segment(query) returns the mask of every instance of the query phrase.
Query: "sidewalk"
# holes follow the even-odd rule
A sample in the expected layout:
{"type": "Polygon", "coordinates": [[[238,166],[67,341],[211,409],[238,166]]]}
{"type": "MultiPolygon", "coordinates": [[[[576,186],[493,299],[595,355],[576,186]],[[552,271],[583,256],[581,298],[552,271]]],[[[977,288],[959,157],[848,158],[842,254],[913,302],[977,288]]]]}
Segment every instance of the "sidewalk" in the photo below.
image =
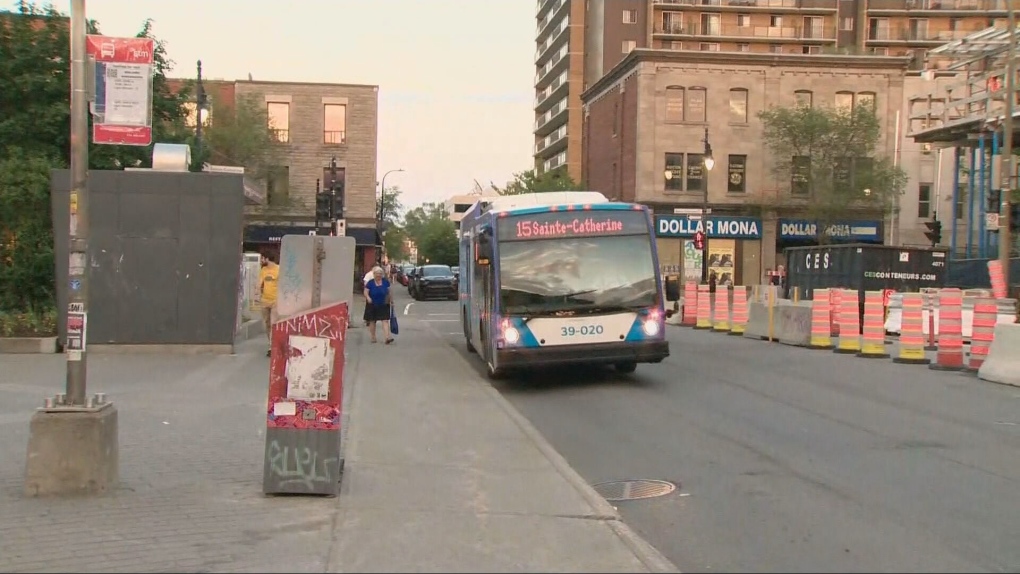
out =
{"type": "Polygon", "coordinates": [[[231,572],[631,572],[670,571],[673,567],[621,523],[612,507],[596,496],[528,424],[451,348],[424,324],[405,317],[397,345],[369,345],[365,328],[350,330],[348,343],[346,464],[340,498],[262,496],[267,361],[260,337],[240,344],[235,356],[90,356],[90,390],[107,392],[120,411],[121,489],[105,497],[66,500],[24,499],[21,493],[28,422],[33,408],[63,385],[63,356],[2,356],[0,387],[0,572],[90,571],[231,572]]]}

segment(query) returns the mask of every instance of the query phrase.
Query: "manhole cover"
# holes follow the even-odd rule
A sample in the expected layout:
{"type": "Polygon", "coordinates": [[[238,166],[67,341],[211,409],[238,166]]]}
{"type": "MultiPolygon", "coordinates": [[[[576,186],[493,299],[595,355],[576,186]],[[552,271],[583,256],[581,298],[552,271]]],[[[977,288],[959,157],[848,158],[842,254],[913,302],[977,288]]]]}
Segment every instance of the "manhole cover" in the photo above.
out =
{"type": "Polygon", "coordinates": [[[645,480],[629,480],[600,483],[593,486],[595,491],[608,501],[621,501],[643,499],[662,496],[672,493],[677,489],[677,485],[670,482],[658,480],[645,480]]]}

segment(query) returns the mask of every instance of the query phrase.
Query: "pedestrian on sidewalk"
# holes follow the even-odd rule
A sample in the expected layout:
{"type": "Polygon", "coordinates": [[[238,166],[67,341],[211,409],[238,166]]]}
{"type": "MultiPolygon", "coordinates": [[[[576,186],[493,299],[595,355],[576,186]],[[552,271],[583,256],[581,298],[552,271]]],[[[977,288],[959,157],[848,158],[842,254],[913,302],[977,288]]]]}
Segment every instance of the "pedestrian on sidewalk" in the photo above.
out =
{"type": "Polygon", "coordinates": [[[376,333],[376,323],[381,323],[386,345],[392,343],[393,339],[390,335],[390,325],[392,298],[389,280],[385,276],[383,269],[377,266],[372,269],[373,278],[365,284],[364,294],[366,302],[366,310],[365,315],[369,322],[370,337],[372,343],[377,342],[376,333]]]}
{"type": "MultiPolygon", "coordinates": [[[[374,270],[369,270],[364,276],[362,280],[362,287],[363,289],[367,288],[368,284],[374,279],[374,270]]],[[[370,316],[370,305],[366,304],[365,310],[363,316],[363,320],[366,327],[370,325],[371,321],[370,316]]]]}
{"type": "MultiPolygon", "coordinates": [[[[276,254],[271,252],[264,252],[260,258],[261,268],[260,273],[259,296],[262,316],[267,337],[271,343],[271,329],[276,317],[277,290],[279,269],[276,254]]],[[[267,356],[271,356],[271,350],[267,350],[267,356]]]]}

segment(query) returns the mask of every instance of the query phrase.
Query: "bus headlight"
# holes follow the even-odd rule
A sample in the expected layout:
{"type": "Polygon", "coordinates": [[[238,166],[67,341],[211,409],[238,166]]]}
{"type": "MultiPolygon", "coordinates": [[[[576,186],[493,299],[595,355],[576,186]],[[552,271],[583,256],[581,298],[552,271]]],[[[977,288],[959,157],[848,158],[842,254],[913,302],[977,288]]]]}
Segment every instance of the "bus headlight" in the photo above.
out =
{"type": "Polygon", "coordinates": [[[506,326],[503,330],[503,337],[505,341],[509,344],[513,345],[517,343],[520,339],[520,335],[519,331],[515,328],[511,326],[506,326]]]}
{"type": "Polygon", "coordinates": [[[646,335],[650,336],[654,336],[658,334],[660,330],[660,327],[657,319],[649,319],[644,322],[643,326],[643,330],[646,335]]]}

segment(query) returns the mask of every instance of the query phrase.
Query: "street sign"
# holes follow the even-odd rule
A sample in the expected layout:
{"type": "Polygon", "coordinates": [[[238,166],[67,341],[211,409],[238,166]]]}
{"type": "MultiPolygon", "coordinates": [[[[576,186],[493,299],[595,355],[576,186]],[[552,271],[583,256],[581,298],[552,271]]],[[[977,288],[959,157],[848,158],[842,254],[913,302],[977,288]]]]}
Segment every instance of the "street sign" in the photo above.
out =
{"type": "Polygon", "coordinates": [[[985,213],[985,224],[986,230],[991,231],[997,231],[999,228],[999,213],[985,213]]]}
{"type": "Polygon", "coordinates": [[[89,35],[86,42],[89,59],[95,61],[95,99],[91,107],[93,118],[93,142],[97,144],[146,146],[152,143],[152,89],[154,42],[151,38],[119,38],[89,35]]]}

